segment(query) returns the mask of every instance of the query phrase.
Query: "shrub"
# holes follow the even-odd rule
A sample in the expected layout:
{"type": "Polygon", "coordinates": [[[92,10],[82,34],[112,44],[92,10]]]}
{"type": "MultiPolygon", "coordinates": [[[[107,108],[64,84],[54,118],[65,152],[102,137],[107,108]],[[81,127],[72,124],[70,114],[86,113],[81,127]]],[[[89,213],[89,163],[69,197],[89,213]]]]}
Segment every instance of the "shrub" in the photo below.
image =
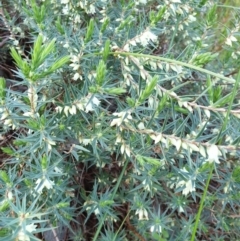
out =
{"type": "Polygon", "coordinates": [[[4,46],[4,54],[10,51],[12,59],[10,66],[13,79],[0,78],[1,160],[0,178],[1,182],[1,240],[48,240],[48,229],[55,235],[55,240],[211,240],[237,240],[240,234],[238,219],[240,186],[239,177],[239,123],[238,94],[240,77],[239,70],[239,8],[225,5],[219,1],[194,0],[110,1],[106,0],[90,1],[62,0],[29,1],[13,0],[2,5],[1,14],[2,24],[8,34],[8,41],[4,46]],[[64,226],[67,231],[61,236],[56,226],[64,226]]]}

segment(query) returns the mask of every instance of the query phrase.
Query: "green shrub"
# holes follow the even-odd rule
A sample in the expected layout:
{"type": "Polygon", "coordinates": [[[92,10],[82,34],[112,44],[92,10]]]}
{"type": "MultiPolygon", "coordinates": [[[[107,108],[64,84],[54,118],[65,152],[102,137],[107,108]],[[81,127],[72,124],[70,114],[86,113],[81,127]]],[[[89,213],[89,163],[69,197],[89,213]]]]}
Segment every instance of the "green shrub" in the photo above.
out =
{"type": "Polygon", "coordinates": [[[238,219],[240,186],[239,179],[239,156],[240,116],[238,94],[240,77],[239,70],[239,8],[232,6],[231,15],[220,1],[181,0],[121,0],[117,1],[101,0],[91,1],[61,0],[29,1],[13,0],[2,5],[1,20],[9,35],[7,46],[12,58],[13,80],[0,78],[1,160],[0,182],[1,188],[0,204],[1,216],[0,240],[47,240],[46,234],[49,229],[61,239],[55,228],[60,225],[68,228],[64,240],[162,240],[237,240],[240,234],[238,219]],[[227,16],[228,21],[224,22],[219,16],[227,16]],[[11,87],[6,88],[6,81],[11,82],[11,87]]]}

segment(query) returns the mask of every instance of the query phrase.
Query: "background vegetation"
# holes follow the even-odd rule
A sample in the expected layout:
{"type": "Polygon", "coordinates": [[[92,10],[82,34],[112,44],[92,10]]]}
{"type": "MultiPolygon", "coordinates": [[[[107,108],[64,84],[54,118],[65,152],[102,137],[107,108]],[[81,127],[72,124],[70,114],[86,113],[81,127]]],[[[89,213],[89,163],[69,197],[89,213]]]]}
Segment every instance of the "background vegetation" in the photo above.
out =
{"type": "Polygon", "coordinates": [[[0,6],[0,166],[0,240],[17,240],[21,241],[40,240],[102,240],[106,241],[129,240],[152,241],[179,240],[239,240],[240,165],[239,161],[240,123],[239,93],[240,69],[240,7],[237,1],[185,0],[119,0],[115,1],[103,0],[46,0],[42,1],[2,0],[0,6]]]}

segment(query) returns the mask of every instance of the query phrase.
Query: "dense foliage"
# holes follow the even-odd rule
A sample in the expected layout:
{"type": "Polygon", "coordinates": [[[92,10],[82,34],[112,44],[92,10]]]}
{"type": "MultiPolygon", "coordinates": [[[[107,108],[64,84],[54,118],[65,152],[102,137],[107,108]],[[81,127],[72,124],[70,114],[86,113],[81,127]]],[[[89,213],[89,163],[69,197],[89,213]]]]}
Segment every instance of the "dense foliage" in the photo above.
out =
{"type": "Polygon", "coordinates": [[[231,3],[213,0],[80,0],[17,0],[5,1],[0,2],[0,77],[0,141],[1,145],[0,196],[0,240],[60,240],[102,240],[106,241],[129,240],[175,240],[237,240],[240,235],[239,215],[240,193],[240,165],[239,158],[240,126],[239,89],[240,43],[240,8],[231,3]]]}

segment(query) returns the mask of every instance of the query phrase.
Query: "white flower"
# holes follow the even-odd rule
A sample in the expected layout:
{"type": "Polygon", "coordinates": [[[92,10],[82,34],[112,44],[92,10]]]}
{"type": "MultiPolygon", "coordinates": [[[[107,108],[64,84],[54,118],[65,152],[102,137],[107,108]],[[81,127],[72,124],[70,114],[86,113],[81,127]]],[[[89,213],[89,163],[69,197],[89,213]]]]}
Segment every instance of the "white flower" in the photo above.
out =
{"type": "Polygon", "coordinates": [[[151,189],[150,185],[145,183],[147,183],[147,182],[146,178],[142,183],[144,185],[144,189],[148,191],[152,190],[151,189]]]}
{"type": "Polygon", "coordinates": [[[231,35],[226,39],[225,44],[226,44],[230,46],[232,46],[232,42],[236,42],[238,40],[232,35],[231,35]]]}
{"type": "Polygon", "coordinates": [[[127,52],[129,52],[130,51],[129,46],[129,44],[125,44],[127,45],[124,45],[123,50],[127,52]]]}
{"type": "Polygon", "coordinates": [[[12,130],[16,129],[16,127],[11,119],[6,119],[5,118],[4,123],[3,125],[8,126],[12,128],[12,130]]]}
{"type": "Polygon", "coordinates": [[[184,212],[184,210],[182,206],[179,206],[178,209],[179,214],[180,213],[184,212]]]}
{"type": "Polygon", "coordinates": [[[40,194],[41,193],[42,193],[43,188],[46,187],[48,189],[52,189],[54,184],[54,182],[50,180],[44,176],[44,177],[37,179],[36,183],[36,187],[34,189],[36,192],[40,194]]]}
{"type": "Polygon", "coordinates": [[[89,139],[85,138],[84,140],[81,136],[79,139],[79,142],[83,144],[85,146],[91,143],[92,139],[87,138],[89,139]]]}
{"type": "Polygon", "coordinates": [[[131,153],[129,145],[123,144],[121,146],[121,152],[123,155],[124,151],[128,157],[129,156],[130,158],[131,153]]]}
{"type": "Polygon", "coordinates": [[[192,180],[189,180],[185,182],[185,187],[182,191],[183,196],[184,195],[188,195],[187,194],[197,190],[195,188],[195,183],[192,182],[192,180]]]}
{"type": "Polygon", "coordinates": [[[13,194],[10,190],[7,194],[7,197],[9,200],[13,200],[13,194]]]}
{"type": "Polygon", "coordinates": [[[115,144],[120,143],[124,142],[123,141],[122,137],[118,134],[116,139],[115,144]]]}
{"type": "Polygon", "coordinates": [[[36,115],[32,112],[27,112],[23,113],[23,116],[30,117],[34,118],[35,116],[36,115]]]}
{"type": "Polygon", "coordinates": [[[162,140],[162,134],[160,133],[156,135],[155,134],[151,134],[150,137],[155,141],[155,145],[156,144],[162,140]]]}
{"type": "Polygon", "coordinates": [[[71,63],[73,64],[68,65],[72,67],[75,72],[77,70],[80,69],[80,64],[78,63],[71,63]]]}
{"type": "Polygon", "coordinates": [[[65,48],[69,48],[69,42],[68,41],[62,46],[65,48]]]}
{"type": "Polygon", "coordinates": [[[63,109],[63,107],[59,106],[58,106],[55,108],[56,112],[61,113],[63,109]]]}
{"type": "Polygon", "coordinates": [[[192,16],[194,15],[189,15],[188,18],[189,22],[193,22],[196,21],[196,17],[192,16]]]}
{"type": "Polygon", "coordinates": [[[72,115],[75,115],[77,110],[75,105],[71,105],[73,106],[69,109],[69,113],[72,115]]]}
{"type": "Polygon", "coordinates": [[[112,114],[115,116],[116,116],[120,117],[113,120],[112,121],[110,125],[110,126],[114,126],[115,125],[120,126],[123,122],[127,122],[132,119],[131,112],[127,111],[123,111],[121,112],[117,112],[112,114]]]}
{"type": "Polygon", "coordinates": [[[50,139],[43,138],[46,143],[47,143],[48,149],[49,151],[52,150],[52,146],[56,145],[56,142],[50,139]]]}
{"type": "MultiPolygon", "coordinates": [[[[195,188],[195,182],[196,178],[197,177],[193,176],[188,179],[190,180],[183,180],[179,181],[179,178],[177,178],[176,183],[176,188],[185,186],[184,187],[182,191],[183,196],[184,195],[188,195],[186,194],[191,193],[197,190],[195,188]]],[[[181,172],[183,172],[187,174],[188,174],[190,173],[186,170],[185,166],[182,170],[181,168],[181,172]]]]}
{"type": "Polygon", "coordinates": [[[232,56],[233,59],[237,59],[239,57],[233,52],[231,56],[232,56]]]}
{"type": "Polygon", "coordinates": [[[93,111],[94,110],[93,107],[92,101],[89,101],[85,106],[85,110],[87,114],[89,111],[93,111]]]}
{"type": "Polygon", "coordinates": [[[101,214],[100,213],[99,208],[97,207],[95,207],[94,211],[95,215],[101,214]]]}
{"type": "Polygon", "coordinates": [[[138,209],[137,209],[135,214],[139,216],[139,220],[148,220],[148,214],[146,209],[142,208],[138,209]]]}
{"type": "Polygon", "coordinates": [[[55,166],[54,171],[59,174],[63,174],[62,169],[61,169],[57,167],[56,168],[55,166]]]}
{"type": "Polygon", "coordinates": [[[147,30],[137,38],[136,37],[136,41],[140,43],[143,46],[147,46],[150,41],[151,41],[155,42],[158,38],[157,35],[153,34],[150,30],[147,30]]]}
{"type": "Polygon", "coordinates": [[[68,5],[65,5],[62,10],[62,13],[66,15],[69,13],[69,9],[68,5]]]}
{"type": "Polygon", "coordinates": [[[161,233],[162,232],[162,228],[160,224],[156,224],[158,225],[152,225],[150,228],[150,232],[156,232],[161,233]]]}
{"type": "Polygon", "coordinates": [[[61,4],[68,4],[69,2],[69,0],[61,0],[61,4]]]}
{"type": "Polygon", "coordinates": [[[94,14],[96,13],[96,10],[94,5],[92,4],[90,4],[89,9],[87,12],[87,13],[94,14]]]}
{"type": "Polygon", "coordinates": [[[18,40],[14,40],[13,43],[13,45],[18,46],[19,45],[19,41],[18,40]]]}
{"type": "Polygon", "coordinates": [[[137,127],[138,127],[139,130],[144,130],[145,128],[145,127],[143,122],[140,122],[137,127]]]}
{"type": "Polygon", "coordinates": [[[86,208],[87,211],[93,209],[95,214],[96,215],[100,214],[100,211],[96,202],[91,200],[89,201],[84,202],[84,206],[88,206],[86,208]],[[92,209],[91,207],[92,205],[92,209]]]}
{"type": "MultiPolygon", "coordinates": [[[[80,55],[79,54],[77,55],[71,55],[71,62],[75,63],[76,61],[78,63],[80,60],[80,55]]],[[[71,67],[71,64],[70,65],[71,67]]]]}
{"type": "Polygon", "coordinates": [[[6,108],[3,112],[1,117],[0,120],[4,120],[5,119],[9,116],[9,113],[6,108]]]}
{"type": "Polygon", "coordinates": [[[95,97],[93,97],[92,100],[93,104],[97,105],[97,107],[100,103],[100,101],[95,97]]]}
{"type": "Polygon", "coordinates": [[[90,99],[85,107],[86,114],[87,113],[90,111],[93,111],[94,109],[94,105],[98,106],[100,103],[100,101],[94,96],[95,97],[91,98],[90,99]]]}
{"type": "Polygon", "coordinates": [[[70,106],[65,106],[64,108],[64,112],[66,116],[68,116],[68,112],[70,108],[70,106]]]}
{"type": "Polygon", "coordinates": [[[78,13],[75,17],[74,22],[77,23],[81,23],[81,19],[79,14],[78,13]]]}
{"type": "Polygon", "coordinates": [[[75,104],[78,110],[82,110],[83,111],[84,110],[84,106],[83,103],[79,102],[75,103],[75,104]]]}
{"type": "Polygon", "coordinates": [[[207,161],[211,163],[214,162],[218,164],[220,164],[218,157],[219,155],[219,151],[217,146],[216,145],[212,145],[208,147],[207,146],[206,152],[207,150],[208,157],[207,161]]]}
{"type": "Polygon", "coordinates": [[[83,80],[82,79],[82,78],[80,74],[79,73],[75,73],[73,77],[73,81],[74,79],[75,81],[79,79],[83,80]]]}
{"type": "Polygon", "coordinates": [[[232,191],[232,187],[230,187],[229,182],[227,182],[225,187],[224,188],[224,193],[228,193],[228,192],[232,191]]]}
{"type": "MultiPolygon", "coordinates": [[[[19,232],[18,235],[17,240],[20,241],[30,241],[30,239],[28,235],[24,233],[23,227],[19,232]]],[[[32,231],[36,231],[36,229],[37,225],[31,224],[30,225],[26,225],[26,226],[25,230],[30,233],[34,232],[32,231]]]]}

